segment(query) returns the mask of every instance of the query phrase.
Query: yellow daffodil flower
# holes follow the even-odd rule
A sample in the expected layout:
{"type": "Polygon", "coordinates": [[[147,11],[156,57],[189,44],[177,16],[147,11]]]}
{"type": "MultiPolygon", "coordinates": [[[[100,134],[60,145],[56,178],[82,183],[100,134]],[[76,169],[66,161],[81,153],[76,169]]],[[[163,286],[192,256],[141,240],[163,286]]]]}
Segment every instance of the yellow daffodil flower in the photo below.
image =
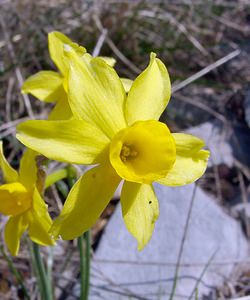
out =
{"type": "Polygon", "coordinates": [[[42,245],[53,245],[54,243],[47,231],[51,228],[52,221],[47,211],[46,205],[44,201],[41,197],[36,187],[37,171],[35,160],[36,153],[31,150],[27,150],[24,154],[21,160],[19,173],[11,167],[5,158],[3,153],[2,142],[0,142],[0,166],[2,170],[3,176],[6,183],[0,186],[0,213],[10,217],[9,218],[5,226],[5,230],[4,235],[7,246],[12,255],[17,255],[19,250],[20,239],[25,230],[28,230],[28,233],[32,241],[42,245]]]}
{"type": "Polygon", "coordinates": [[[170,98],[171,89],[169,76],[165,65],[152,53],[148,67],[135,79],[127,96],[118,74],[100,58],[93,58],[87,53],[80,59],[71,48],[65,47],[70,63],[68,79],[68,87],[69,103],[75,120],[61,121],[29,121],[19,125],[17,138],[27,146],[52,159],[77,164],[98,164],[83,175],[71,189],[61,213],[52,226],[51,233],[56,237],[60,235],[63,239],[72,239],[79,236],[93,225],[107,205],[120,182],[124,180],[121,195],[122,214],[126,225],[131,234],[138,240],[138,250],[143,249],[151,237],[159,213],[158,202],[152,185],[153,181],[169,186],[179,186],[191,183],[200,178],[206,169],[209,152],[202,149],[204,142],[198,138],[191,135],[180,133],[171,134],[167,126],[158,120],[168,103],[170,98]]]}
{"type": "MultiPolygon", "coordinates": [[[[63,47],[66,45],[70,46],[80,57],[86,53],[86,49],[83,47],[75,43],[62,33],[55,31],[48,34],[48,41],[50,57],[57,67],[60,73],[53,71],[41,71],[29,77],[24,83],[22,87],[22,93],[31,94],[38,99],[45,102],[56,102],[55,106],[49,115],[50,120],[68,119],[72,117],[71,109],[68,103],[67,90],[67,78],[69,65],[68,61],[65,57],[63,47]]],[[[111,66],[115,66],[116,60],[111,57],[100,57],[104,60],[111,66]]],[[[125,88],[129,91],[132,81],[128,79],[123,79],[125,88]]]]}

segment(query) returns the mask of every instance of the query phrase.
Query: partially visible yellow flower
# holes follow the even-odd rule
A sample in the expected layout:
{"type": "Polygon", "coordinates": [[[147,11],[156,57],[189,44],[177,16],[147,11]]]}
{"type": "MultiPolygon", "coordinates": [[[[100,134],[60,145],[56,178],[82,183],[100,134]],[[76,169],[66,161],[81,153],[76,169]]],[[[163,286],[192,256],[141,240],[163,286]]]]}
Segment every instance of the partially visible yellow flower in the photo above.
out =
{"type": "MultiPolygon", "coordinates": [[[[50,120],[68,119],[72,117],[72,114],[68,103],[67,90],[67,80],[69,65],[68,61],[64,54],[64,46],[70,46],[76,53],[80,57],[86,53],[86,49],[83,47],[75,43],[62,33],[55,31],[48,34],[48,41],[50,56],[52,60],[58,68],[59,72],[51,71],[41,71],[29,77],[24,83],[22,87],[22,92],[31,94],[40,100],[46,102],[56,102],[55,106],[49,115],[50,120]]],[[[117,61],[111,57],[100,57],[104,60],[112,67],[117,61]]],[[[127,90],[131,85],[132,81],[128,79],[123,79],[127,90]]]]}
{"type": "Polygon", "coordinates": [[[31,94],[35,97],[42,101],[49,102],[56,102],[56,104],[49,116],[49,119],[67,119],[71,118],[72,114],[68,102],[66,81],[67,83],[68,65],[67,60],[65,60],[64,49],[64,45],[69,45],[80,55],[86,53],[86,49],[72,42],[70,39],[60,32],[55,31],[48,34],[48,42],[50,57],[57,67],[60,73],[53,71],[41,71],[29,77],[24,83],[22,87],[22,92],[31,94]]]}
{"type": "Polygon", "coordinates": [[[21,237],[25,230],[28,230],[28,233],[32,241],[42,245],[53,245],[54,243],[47,231],[51,228],[52,221],[47,211],[46,205],[44,201],[41,197],[36,187],[37,171],[35,160],[36,153],[31,150],[27,150],[22,157],[20,165],[19,173],[11,167],[5,158],[3,153],[2,142],[0,142],[0,166],[2,170],[3,176],[6,183],[0,186],[0,213],[10,217],[6,224],[4,235],[7,246],[12,255],[17,255],[19,250],[20,241],[21,237]]]}
{"type": "Polygon", "coordinates": [[[159,213],[158,202],[152,185],[153,181],[169,186],[179,186],[191,183],[200,178],[206,169],[209,152],[201,149],[204,145],[203,141],[191,135],[180,133],[171,134],[167,126],[158,120],[170,100],[171,89],[169,75],[164,64],[152,53],[149,65],[134,81],[127,96],[123,86],[115,71],[102,60],[86,54],[80,59],[73,50],[67,49],[70,62],[68,81],[69,104],[76,120],[60,121],[29,121],[19,125],[17,137],[22,143],[52,159],[79,164],[98,164],[82,176],[73,187],[70,192],[60,215],[54,222],[51,232],[56,238],[59,234],[64,239],[72,239],[80,235],[94,224],[110,200],[120,182],[124,180],[121,195],[121,202],[123,217],[126,225],[131,234],[138,240],[138,250],[142,250],[151,237],[159,213]]]}

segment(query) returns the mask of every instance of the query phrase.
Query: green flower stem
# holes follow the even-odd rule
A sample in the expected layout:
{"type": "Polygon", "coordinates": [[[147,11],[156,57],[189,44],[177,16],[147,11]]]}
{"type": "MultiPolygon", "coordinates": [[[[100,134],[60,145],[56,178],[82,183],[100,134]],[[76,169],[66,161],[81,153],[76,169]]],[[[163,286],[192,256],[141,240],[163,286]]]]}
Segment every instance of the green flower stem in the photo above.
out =
{"type": "Polygon", "coordinates": [[[73,166],[69,165],[67,168],[67,175],[68,183],[70,187],[71,188],[72,188],[76,181],[77,173],[76,175],[76,170],[73,166]]]}
{"type": "Polygon", "coordinates": [[[25,299],[29,300],[30,298],[29,294],[24,284],[24,281],[22,275],[16,268],[14,265],[12,260],[11,257],[6,254],[4,249],[2,245],[0,248],[0,251],[3,256],[3,257],[6,261],[7,262],[10,269],[14,276],[15,276],[16,280],[20,286],[22,291],[25,298],[25,299]]]}
{"type": "Polygon", "coordinates": [[[88,298],[89,293],[90,277],[90,258],[91,252],[90,231],[88,231],[84,233],[84,235],[79,237],[78,240],[78,246],[80,258],[80,277],[81,289],[80,300],[87,300],[88,298]],[[85,241],[85,245],[83,245],[84,240],[85,241]]]}
{"type": "Polygon", "coordinates": [[[47,176],[45,183],[45,188],[48,188],[49,187],[58,181],[63,179],[67,177],[68,175],[68,170],[66,169],[60,169],[51,174],[47,176]]]}
{"type": "Polygon", "coordinates": [[[52,296],[54,294],[53,281],[53,247],[47,247],[48,252],[47,265],[47,277],[49,288],[51,289],[50,292],[52,296]]]}
{"type": "Polygon", "coordinates": [[[36,267],[38,277],[40,282],[41,289],[40,293],[41,291],[42,300],[53,300],[52,290],[51,286],[51,282],[49,282],[49,279],[45,270],[44,263],[42,260],[40,253],[40,248],[38,244],[32,242],[33,246],[32,248],[34,256],[34,260],[36,267]]]}
{"type": "Polygon", "coordinates": [[[38,283],[38,287],[39,291],[42,290],[41,283],[38,277],[38,275],[37,265],[35,260],[33,248],[33,243],[26,235],[24,238],[28,246],[30,254],[31,259],[31,263],[33,274],[37,278],[38,278],[37,283],[38,283]]]}
{"type": "MultiPolygon", "coordinates": [[[[88,231],[78,238],[77,243],[79,252],[80,260],[80,283],[81,289],[80,296],[79,300],[88,300],[89,291],[90,279],[90,264],[91,246],[90,235],[90,231],[88,231]]],[[[74,167],[68,165],[67,172],[68,185],[72,188],[76,181],[76,171],[74,167]]]]}

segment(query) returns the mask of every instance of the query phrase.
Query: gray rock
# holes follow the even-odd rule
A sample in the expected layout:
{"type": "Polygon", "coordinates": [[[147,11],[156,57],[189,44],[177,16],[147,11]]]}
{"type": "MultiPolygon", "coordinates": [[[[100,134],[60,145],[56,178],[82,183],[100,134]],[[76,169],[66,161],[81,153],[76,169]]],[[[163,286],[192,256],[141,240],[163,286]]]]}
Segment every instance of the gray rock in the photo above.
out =
{"type": "Polygon", "coordinates": [[[207,122],[195,127],[192,127],[184,132],[189,133],[201,138],[205,141],[206,147],[210,150],[211,154],[208,165],[210,166],[214,165],[223,164],[223,163],[231,167],[233,164],[234,160],[232,146],[229,141],[229,137],[222,125],[221,122],[215,121],[211,122],[207,122]]]}
{"type": "MultiPolygon", "coordinates": [[[[152,239],[143,251],[138,252],[136,242],[126,229],[122,219],[120,206],[117,207],[106,228],[92,263],[92,271],[90,300],[103,299],[121,300],[134,299],[169,299],[175,271],[175,266],[184,230],[187,214],[194,189],[194,184],[179,188],[168,188],[156,184],[155,188],[160,204],[160,216],[155,228],[152,239]]],[[[183,296],[190,296],[202,275],[198,288],[199,296],[206,293],[223,284],[224,279],[228,278],[234,270],[233,264],[217,264],[221,262],[247,259],[249,248],[239,224],[225,213],[210,197],[197,187],[189,226],[184,245],[179,273],[179,277],[176,292],[174,299],[183,299],[183,296]]]]}
{"type": "Polygon", "coordinates": [[[245,165],[250,166],[250,158],[249,154],[250,140],[250,128],[245,123],[236,121],[232,122],[230,126],[224,127],[221,122],[217,121],[213,121],[211,122],[207,122],[195,127],[192,127],[184,132],[192,134],[201,138],[205,141],[207,147],[211,152],[211,156],[208,165],[210,166],[214,165],[225,164],[231,168],[234,164],[235,159],[245,165]]]}

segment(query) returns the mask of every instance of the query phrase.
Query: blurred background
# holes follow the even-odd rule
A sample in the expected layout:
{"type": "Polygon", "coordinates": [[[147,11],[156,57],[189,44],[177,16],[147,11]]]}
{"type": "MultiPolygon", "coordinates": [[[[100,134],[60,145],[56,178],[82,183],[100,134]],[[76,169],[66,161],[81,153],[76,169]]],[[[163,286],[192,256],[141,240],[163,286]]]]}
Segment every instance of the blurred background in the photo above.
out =
{"type": "MultiPolygon", "coordinates": [[[[52,106],[21,93],[20,88],[27,77],[41,70],[51,70],[56,69],[49,57],[47,35],[50,31],[59,30],[92,53],[116,58],[115,68],[120,76],[133,79],[148,65],[150,51],[154,52],[167,66],[172,83],[172,98],[160,121],[166,122],[173,132],[182,131],[192,133],[204,139],[211,152],[211,157],[206,174],[198,181],[198,188],[193,185],[179,189],[156,188],[161,208],[161,215],[152,240],[143,252],[137,253],[135,241],[126,232],[120,215],[119,194],[111,202],[92,231],[93,256],[90,299],[171,299],[173,283],[177,286],[173,299],[225,299],[250,295],[250,265],[249,250],[250,228],[250,86],[250,2],[246,0],[188,0],[164,1],[72,0],[0,0],[0,136],[3,141],[6,156],[13,166],[18,168],[22,146],[15,138],[15,126],[20,122],[30,118],[46,118],[52,106]]],[[[57,299],[77,299],[79,292],[78,282],[79,264],[75,242],[60,242],[52,253],[44,248],[44,256],[54,260],[54,275],[57,299]]],[[[4,258],[0,255],[0,299],[24,299],[4,258]]],[[[14,259],[15,265],[25,278],[34,298],[38,300],[36,284],[30,269],[28,249],[24,242],[20,255],[14,259]]],[[[52,215],[56,215],[63,200],[62,189],[68,188],[66,182],[62,181],[47,192],[47,199],[52,215]]],[[[4,225],[4,217],[1,216],[1,230],[4,225]]]]}

